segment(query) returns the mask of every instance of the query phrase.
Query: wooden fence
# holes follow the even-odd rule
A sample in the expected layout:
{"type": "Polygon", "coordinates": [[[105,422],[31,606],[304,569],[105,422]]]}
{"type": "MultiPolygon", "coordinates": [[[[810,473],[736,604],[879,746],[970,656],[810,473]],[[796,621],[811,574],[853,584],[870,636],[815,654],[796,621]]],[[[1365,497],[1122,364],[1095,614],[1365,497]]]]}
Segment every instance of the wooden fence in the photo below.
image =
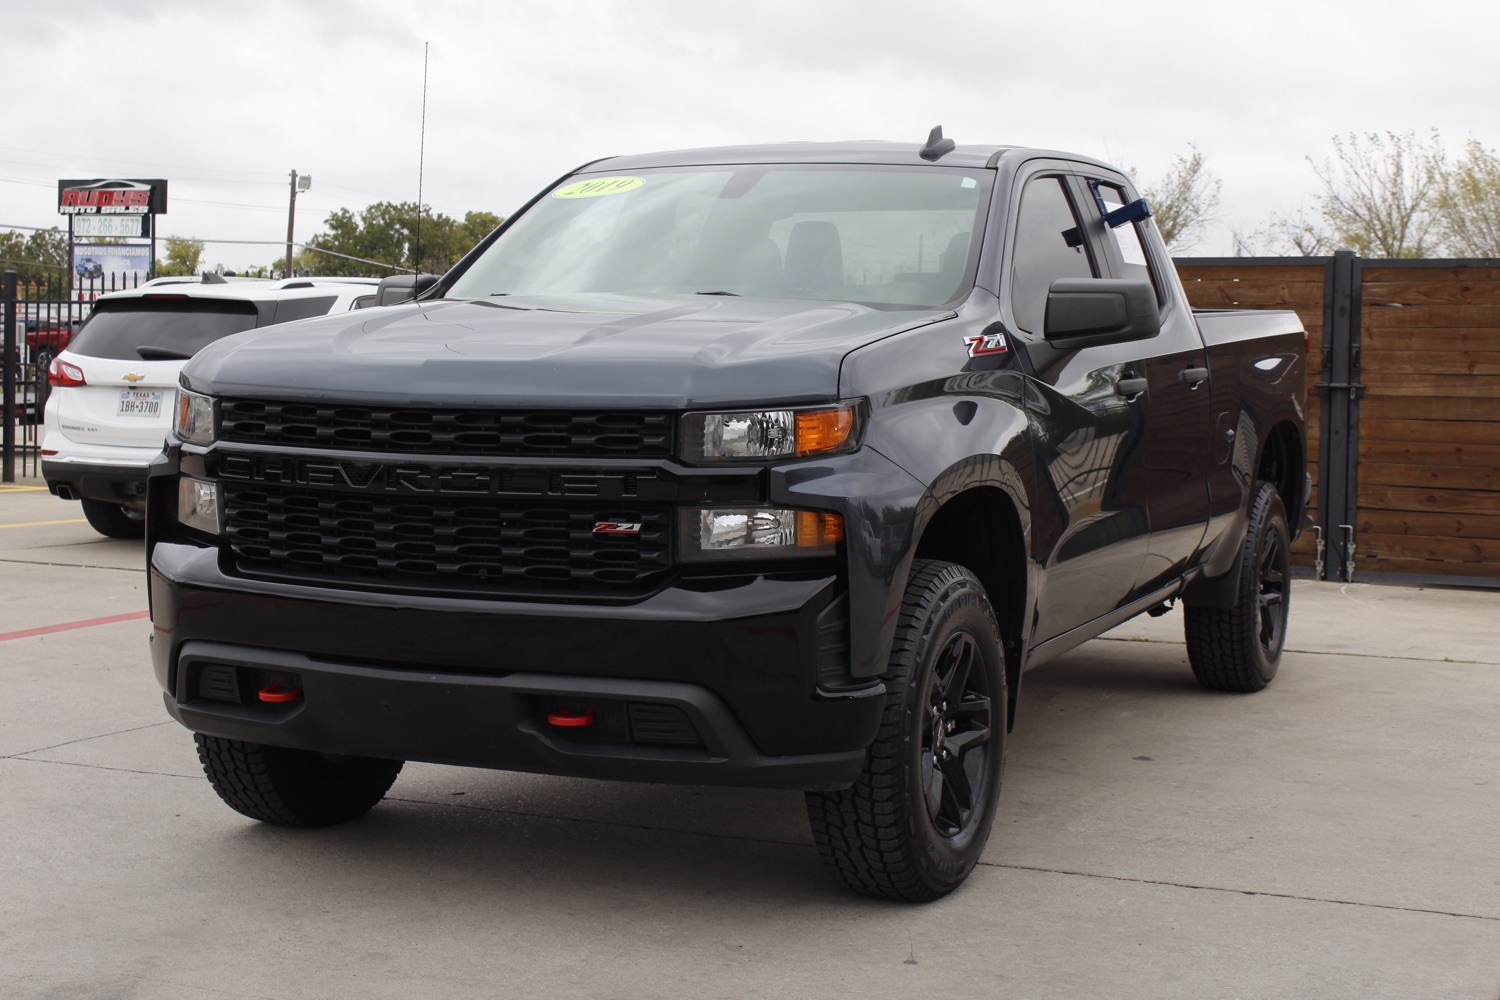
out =
{"type": "MultiPolygon", "coordinates": [[[[1500,260],[1363,261],[1341,254],[1340,258],[1178,260],[1179,269],[1193,305],[1211,308],[1292,308],[1301,315],[1311,334],[1310,368],[1320,386],[1309,399],[1309,469],[1315,479],[1314,514],[1328,548],[1327,578],[1350,579],[1354,574],[1500,587],[1500,260]]],[[[1298,544],[1299,562],[1313,563],[1315,532],[1298,544]]]]}

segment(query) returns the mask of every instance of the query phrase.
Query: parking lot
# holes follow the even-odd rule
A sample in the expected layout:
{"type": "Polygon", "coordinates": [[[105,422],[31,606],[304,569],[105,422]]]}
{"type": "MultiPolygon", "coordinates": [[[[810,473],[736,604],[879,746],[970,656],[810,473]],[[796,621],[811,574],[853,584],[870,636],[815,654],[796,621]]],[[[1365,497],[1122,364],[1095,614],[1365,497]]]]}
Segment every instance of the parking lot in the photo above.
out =
{"type": "Polygon", "coordinates": [[[1298,583],[1282,675],[1259,696],[1212,695],[1199,689],[1187,668],[1179,613],[1134,622],[1026,676],[999,815],[984,861],[962,890],[930,906],[883,904],[842,893],[822,875],[797,793],[618,784],[409,764],[384,803],[363,820],[324,831],[292,831],[254,824],[221,804],[200,774],[190,734],[165,716],[146,653],[146,589],[140,543],[103,540],[89,529],[77,504],[56,500],[33,482],[0,493],[0,992],[31,998],[573,997],[1462,998],[1497,1000],[1500,983],[1500,592],[1298,583]]]}

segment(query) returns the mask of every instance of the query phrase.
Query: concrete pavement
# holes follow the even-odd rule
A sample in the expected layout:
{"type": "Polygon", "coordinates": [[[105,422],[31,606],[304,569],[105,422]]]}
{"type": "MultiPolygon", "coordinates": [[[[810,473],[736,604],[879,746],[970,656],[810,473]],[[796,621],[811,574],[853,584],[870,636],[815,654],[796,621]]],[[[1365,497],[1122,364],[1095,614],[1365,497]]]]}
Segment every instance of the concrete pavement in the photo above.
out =
{"type": "Polygon", "coordinates": [[[99,539],[74,505],[36,491],[0,491],[0,923],[0,996],[34,998],[597,997],[1444,998],[1500,998],[1500,593],[1298,582],[1282,675],[1258,696],[1213,695],[1199,690],[1187,669],[1179,615],[1135,621],[1025,677],[1000,814],[983,863],[963,890],[931,906],[886,905],[842,893],[822,876],[797,793],[603,783],[409,764],[383,804],[362,821],[319,832],[261,827],[223,807],[201,776],[189,734],[167,718],[149,669],[143,618],[46,630],[140,613],[147,605],[139,544],[99,539]]]}

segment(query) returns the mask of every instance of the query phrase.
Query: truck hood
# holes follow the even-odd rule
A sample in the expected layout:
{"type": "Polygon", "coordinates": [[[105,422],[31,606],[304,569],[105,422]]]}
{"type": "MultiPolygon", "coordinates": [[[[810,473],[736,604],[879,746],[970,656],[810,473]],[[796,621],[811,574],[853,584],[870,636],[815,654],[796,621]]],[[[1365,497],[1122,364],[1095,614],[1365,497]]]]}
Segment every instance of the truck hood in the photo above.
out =
{"type": "Polygon", "coordinates": [[[714,405],[816,402],[837,398],[840,365],[847,352],[879,339],[955,315],[947,310],[878,310],[852,303],[708,296],[508,297],[502,300],[437,300],[331,316],[235,335],[207,347],[182,372],[190,388],[211,394],[316,400],[397,400],[416,405],[467,405],[686,408],[714,405]]]}

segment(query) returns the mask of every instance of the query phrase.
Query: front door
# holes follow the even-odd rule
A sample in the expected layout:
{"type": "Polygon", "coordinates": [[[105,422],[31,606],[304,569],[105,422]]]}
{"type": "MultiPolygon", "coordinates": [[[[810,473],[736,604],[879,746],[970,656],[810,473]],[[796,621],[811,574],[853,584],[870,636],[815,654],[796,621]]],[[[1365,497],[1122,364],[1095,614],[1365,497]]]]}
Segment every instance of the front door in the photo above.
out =
{"type": "Polygon", "coordinates": [[[1030,365],[1027,408],[1037,458],[1038,482],[1032,517],[1033,556],[1041,563],[1035,641],[1044,641],[1108,613],[1131,599],[1148,549],[1149,528],[1146,438],[1148,395],[1121,393],[1119,382],[1139,376],[1140,343],[1071,350],[1056,349],[1042,339],[1047,293],[1054,279],[1107,276],[1098,241],[1083,239],[1082,183],[1070,174],[1043,170],[1029,177],[1022,188],[1008,263],[1009,302],[1015,337],[1030,365]]]}

